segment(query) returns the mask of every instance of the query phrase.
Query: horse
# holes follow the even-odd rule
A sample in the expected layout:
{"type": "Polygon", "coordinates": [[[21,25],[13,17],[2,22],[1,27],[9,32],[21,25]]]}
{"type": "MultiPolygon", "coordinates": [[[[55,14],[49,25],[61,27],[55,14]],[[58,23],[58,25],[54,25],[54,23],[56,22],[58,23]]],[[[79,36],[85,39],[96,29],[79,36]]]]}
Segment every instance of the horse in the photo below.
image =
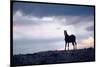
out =
{"type": "Polygon", "coordinates": [[[72,34],[73,35],[68,35],[66,30],[64,30],[65,42],[65,52],[66,50],[66,46],[68,46],[68,51],[69,49],[69,43],[72,43],[73,47],[73,49],[77,49],[76,36],[72,34]]]}

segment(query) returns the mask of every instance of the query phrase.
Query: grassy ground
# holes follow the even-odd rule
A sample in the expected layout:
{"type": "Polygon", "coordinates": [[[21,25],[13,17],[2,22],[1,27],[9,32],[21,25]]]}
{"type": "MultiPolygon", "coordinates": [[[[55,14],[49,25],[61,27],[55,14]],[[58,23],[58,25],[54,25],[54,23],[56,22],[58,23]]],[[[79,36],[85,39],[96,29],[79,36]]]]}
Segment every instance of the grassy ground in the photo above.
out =
{"type": "Polygon", "coordinates": [[[65,63],[80,62],[81,62],[95,61],[95,52],[94,48],[88,48],[86,49],[82,49],[74,50],[70,50],[65,52],[64,50],[60,51],[50,51],[40,52],[32,54],[24,54],[16,55],[12,56],[12,65],[15,66],[31,65],[37,65],[48,64],[52,64],[65,63]]]}

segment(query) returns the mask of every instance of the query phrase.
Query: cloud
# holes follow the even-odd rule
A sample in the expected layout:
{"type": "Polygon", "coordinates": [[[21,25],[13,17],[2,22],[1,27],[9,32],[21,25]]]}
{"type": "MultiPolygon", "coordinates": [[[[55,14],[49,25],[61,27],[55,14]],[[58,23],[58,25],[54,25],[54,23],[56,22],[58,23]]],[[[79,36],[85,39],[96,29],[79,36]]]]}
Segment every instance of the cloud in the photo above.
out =
{"type": "Polygon", "coordinates": [[[26,14],[21,11],[20,10],[16,11],[16,12],[13,17],[13,21],[14,25],[29,25],[33,24],[34,25],[39,24],[37,25],[45,23],[49,22],[48,23],[52,22],[53,24],[55,17],[53,16],[47,17],[43,16],[45,17],[39,17],[32,15],[33,16],[28,15],[24,15],[26,14]]]}
{"type": "Polygon", "coordinates": [[[94,47],[94,38],[90,37],[87,38],[82,40],[81,41],[78,45],[79,50],[81,48],[85,48],[94,47]]]}
{"type": "Polygon", "coordinates": [[[51,44],[65,40],[62,38],[43,38],[45,39],[41,38],[43,39],[39,38],[29,38],[23,37],[25,38],[15,39],[13,40],[14,44],[21,45],[36,44],[45,44],[43,45],[47,44],[51,44]]]}
{"type": "Polygon", "coordinates": [[[20,10],[16,11],[16,12],[13,17],[14,17],[13,20],[14,18],[13,22],[14,24],[13,29],[14,39],[18,38],[29,37],[37,38],[39,37],[44,38],[48,38],[48,36],[53,37],[63,37],[63,31],[64,29],[67,30],[69,35],[71,34],[75,34],[77,36],[77,40],[80,41],[82,39],[87,37],[88,36],[93,35],[93,33],[94,31],[91,32],[87,30],[91,30],[92,27],[87,29],[86,28],[91,26],[92,25],[93,27],[93,16],[47,16],[41,17],[26,15],[21,11],[20,10]]]}
{"type": "MultiPolygon", "coordinates": [[[[70,16],[68,15],[64,16],[66,15],[60,16],[61,15],[54,16],[56,15],[48,16],[41,16],[41,17],[33,15],[26,15],[23,11],[19,10],[18,11],[17,10],[13,16],[13,24],[14,22],[13,29],[13,34],[14,46],[13,44],[14,48],[14,52],[17,53],[28,53],[29,50],[29,53],[32,52],[46,50],[53,50],[61,48],[65,47],[64,46],[64,29],[67,30],[69,35],[71,34],[75,34],[77,38],[78,42],[79,42],[85,38],[89,37],[89,36],[94,33],[90,32],[92,33],[87,33],[91,31],[88,31],[85,29],[91,25],[93,25],[93,16],[70,16]]],[[[85,41],[83,41],[83,42],[79,44],[83,45],[79,47],[88,47],[88,45],[84,45],[89,43],[85,41]]],[[[89,39],[88,40],[90,43],[89,39]]]]}
{"type": "Polygon", "coordinates": [[[94,31],[94,25],[92,25],[88,27],[85,29],[88,31],[94,31]]]}
{"type": "Polygon", "coordinates": [[[33,25],[31,24],[36,25],[36,24],[40,25],[38,24],[52,23],[62,24],[64,26],[71,25],[75,25],[79,24],[79,23],[83,24],[94,20],[93,17],[94,16],[44,16],[40,17],[32,15],[25,15],[22,11],[18,10],[18,12],[17,10],[13,17],[13,19],[14,25],[18,25],[16,24],[21,25],[33,25]],[[80,22],[85,22],[83,23],[80,22]]]}
{"type": "Polygon", "coordinates": [[[26,16],[26,15],[24,15],[24,13],[22,11],[18,11],[13,15],[13,23],[14,23],[14,25],[30,25],[33,24],[33,21],[35,25],[35,22],[34,21],[39,19],[38,18],[36,18],[33,16],[31,17],[31,16],[26,16]],[[34,20],[34,21],[33,20],[34,20]]]}
{"type": "Polygon", "coordinates": [[[91,37],[90,37],[86,39],[81,42],[83,44],[90,45],[94,43],[94,39],[91,37]]]}

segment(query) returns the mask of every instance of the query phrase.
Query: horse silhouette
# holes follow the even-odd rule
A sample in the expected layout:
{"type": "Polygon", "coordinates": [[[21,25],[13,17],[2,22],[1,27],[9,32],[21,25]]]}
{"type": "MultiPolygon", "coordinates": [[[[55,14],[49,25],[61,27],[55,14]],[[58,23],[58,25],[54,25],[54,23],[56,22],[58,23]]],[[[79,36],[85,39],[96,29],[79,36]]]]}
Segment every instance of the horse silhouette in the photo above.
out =
{"type": "Polygon", "coordinates": [[[66,30],[64,30],[65,42],[65,52],[66,50],[66,46],[68,46],[68,51],[69,49],[69,43],[72,43],[73,47],[73,49],[77,49],[77,46],[76,39],[75,35],[68,35],[66,30]]]}

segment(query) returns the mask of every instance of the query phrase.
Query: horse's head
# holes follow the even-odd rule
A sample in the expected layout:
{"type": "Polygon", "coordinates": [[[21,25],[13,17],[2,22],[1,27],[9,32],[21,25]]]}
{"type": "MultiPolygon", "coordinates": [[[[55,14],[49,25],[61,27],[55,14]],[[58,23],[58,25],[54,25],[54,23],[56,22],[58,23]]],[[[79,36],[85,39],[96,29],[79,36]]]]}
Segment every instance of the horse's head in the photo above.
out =
{"type": "Polygon", "coordinates": [[[67,31],[65,29],[64,31],[64,35],[67,35],[67,31]]]}

